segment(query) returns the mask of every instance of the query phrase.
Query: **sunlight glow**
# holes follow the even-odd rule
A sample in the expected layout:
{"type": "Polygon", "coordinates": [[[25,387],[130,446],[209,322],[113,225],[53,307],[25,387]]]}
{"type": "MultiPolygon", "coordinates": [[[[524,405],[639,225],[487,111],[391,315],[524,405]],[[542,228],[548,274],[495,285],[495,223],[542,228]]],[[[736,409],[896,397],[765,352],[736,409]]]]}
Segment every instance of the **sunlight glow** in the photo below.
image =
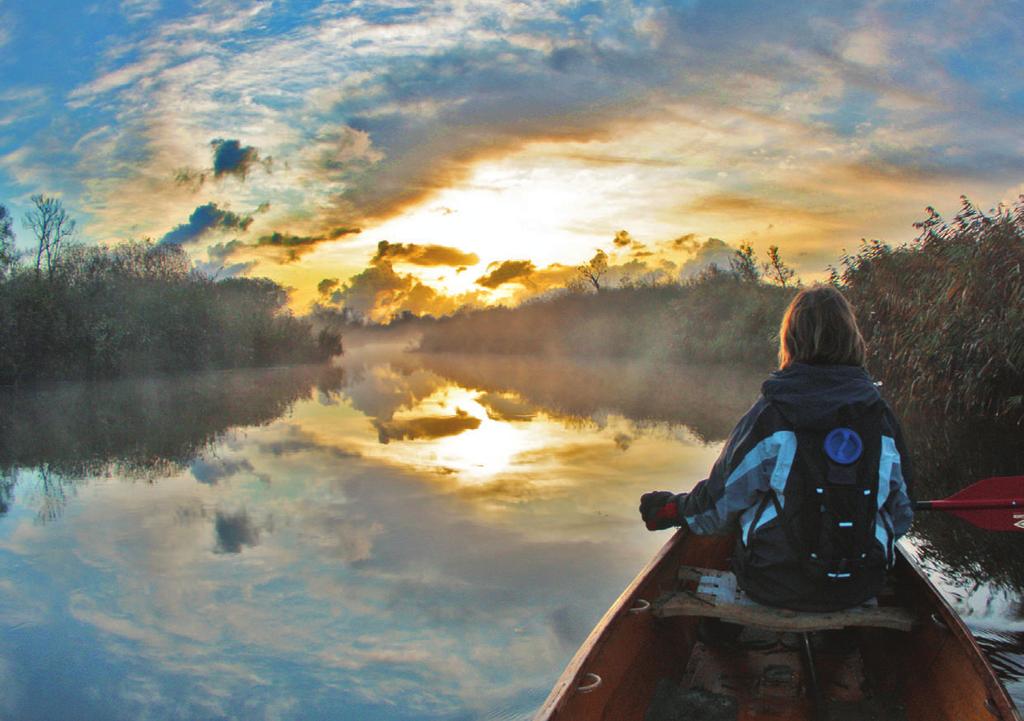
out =
{"type": "Polygon", "coordinates": [[[514,424],[493,420],[489,417],[486,408],[477,400],[481,393],[456,386],[447,386],[425,399],[413,409],[395,415],[394,421],[399,422],[427,417],[440,418],[453,418],[466,414],[479,422],[479,426],[455,434],[438,437],[391,441],[386,455],[399,463],[457,476],[461,483],[479,483],[490,479],[507,470],[517,454],[530,446],[531,429],[520,424],[514,424]]]}

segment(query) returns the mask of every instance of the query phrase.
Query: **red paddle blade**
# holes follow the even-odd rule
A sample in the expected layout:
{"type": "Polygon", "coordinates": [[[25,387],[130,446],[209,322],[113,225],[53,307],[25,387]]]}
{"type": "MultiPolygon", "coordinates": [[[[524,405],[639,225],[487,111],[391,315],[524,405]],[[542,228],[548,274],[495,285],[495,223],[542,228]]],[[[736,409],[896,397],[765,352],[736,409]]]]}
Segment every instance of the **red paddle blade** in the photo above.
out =
{"type": "Polygon", "coordinates": [[[951,514],[979,528],[994,531],[1024,531],[1024,503],[1014,508],[994,509],[973,509],[951,510],[951,514]]]}
{"type": "Polygon", "coordinates": [[[979,481],[944,499],[948,501],[959,500],[1011,500],[1024,498],[1024,476],[1009,476],[991,477],[979,481]]]}
{"type": "Polygon", "coordinates": [[[945,511],[980,528],[996,531],[1024,531],[1024,476],[1004,476],[984,479],[975,483],[943,500],[932,501],[922,504],[922,509],[927,508],[945,511]]]}

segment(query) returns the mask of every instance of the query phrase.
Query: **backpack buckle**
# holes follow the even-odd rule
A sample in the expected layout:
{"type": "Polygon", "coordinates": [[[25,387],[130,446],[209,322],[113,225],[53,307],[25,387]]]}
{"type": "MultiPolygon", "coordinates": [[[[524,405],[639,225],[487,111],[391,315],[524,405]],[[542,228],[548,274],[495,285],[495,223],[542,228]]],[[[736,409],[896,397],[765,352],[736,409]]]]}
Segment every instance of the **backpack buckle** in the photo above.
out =
{"type": "Polygon", "coordinates": [[[826,570],[826,577],[831,580],[843,580],[850,579],[853,574],[852,564],[848,560],[844,558],[835,563],[831,569],[826,570]]]}

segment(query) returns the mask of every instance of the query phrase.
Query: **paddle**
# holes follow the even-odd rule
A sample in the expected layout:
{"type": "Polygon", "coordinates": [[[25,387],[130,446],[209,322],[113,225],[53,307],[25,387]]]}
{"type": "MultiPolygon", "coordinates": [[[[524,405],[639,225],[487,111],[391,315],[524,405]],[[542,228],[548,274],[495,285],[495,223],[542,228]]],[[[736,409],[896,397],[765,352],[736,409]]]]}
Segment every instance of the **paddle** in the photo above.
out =
{"type": "Polygon", "coordinates": [[[1024,531],[1024,476],[1003,476],[983,479],[942,500],[918,501],[914,503],[914,510],[939,510],[948,512],[982,529],[997,531],[1024,531]]]}

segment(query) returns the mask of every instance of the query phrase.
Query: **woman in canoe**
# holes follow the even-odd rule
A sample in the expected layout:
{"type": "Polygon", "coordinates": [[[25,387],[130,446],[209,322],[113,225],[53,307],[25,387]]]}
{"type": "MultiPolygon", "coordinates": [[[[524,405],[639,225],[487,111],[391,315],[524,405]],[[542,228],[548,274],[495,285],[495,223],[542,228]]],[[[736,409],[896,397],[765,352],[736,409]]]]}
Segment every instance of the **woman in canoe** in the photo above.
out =
{"type": "Polygon", "coordinates": [[[824,285],[801,291],[787,308],[780,327],[779,369],[764,382],[761,397],[735,427],[708,478],[697,484],[690,493],[652,492],[641,496],[640,513],[650,531],[686,524],[696,534],[738,533],[733,565],[739,585],[752,599],[764,604],[800,610],[836,610],[857,605],[877,595],[894,560],[894,541],[908,530],[913,516],[907,487],[910,480],[909,465],[898,422],[865,369],[865,345],[851,306],[837,289],[824,285]]]}

